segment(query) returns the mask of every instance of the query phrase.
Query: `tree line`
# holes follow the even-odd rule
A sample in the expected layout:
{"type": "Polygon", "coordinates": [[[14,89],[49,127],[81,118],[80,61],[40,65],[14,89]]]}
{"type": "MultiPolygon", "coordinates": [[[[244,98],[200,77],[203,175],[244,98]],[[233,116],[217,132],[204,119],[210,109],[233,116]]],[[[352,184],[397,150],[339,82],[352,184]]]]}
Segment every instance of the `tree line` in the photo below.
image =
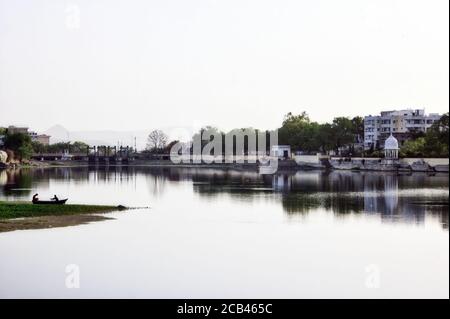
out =
{"type": "MultiPolygon", "coordinates": [[[[363,138],[364,132],[364,127],[363,118],[359,117],[355,117],[351,119],[344,117],[335,118],[332,123],[319,124],[310,120],[306,112],[296,115],[289,113],[285,116],[282,125],[278,130],[278,143],[291,146],[292,151],[299,151],[305,153],[311,153],[337,151],[341,148],[347,146],[350,151],[357,152],[353,148],[353,144],[363,138]]],[[[167,142],[169,137],[158,129],[149,134],[146,152],[153,153],[159,153],[170,152],[170,146],[178,141],[167,142]]],[[[225,139],[228,134],[233,134],[240,131],[252,130],[258,132],[264,132],[268,135],[270,131],[259,130],[251,128],[246,128],[234,129],[228,132],[224,132],[213,126],[206,126],[192,136],[192,142],[197,139],[206,131],[222,137],[222,146],[224,149],[225,139]]],[[[248,152],[248,140],[244,139],[244,152],[248,152]]],[[[208,143],[208,140],[202,140],[202,147],[208,143]]],[[[268,144],[270,138],[266,138],[268,144]]],[[[269,151],[267,144],[267,151],[269,151]]]]}
{"type": "Polygon", "coordinates": [[[52,153],[62,153],[66,151],[70,153],[86,153],[88,149],[89,145],[83,142],[78,141],[72,142],[61,142],[48,145],[45,145],[36,141],[32,141],[30,135],[22,133],[8,133],[7,128],[0,128],[0,135],[4,137],[2,139],[3,149],[13,152],[15,158],[22,160],[28,160],[33,154],[52,153]]]}
{"type": "MultiPolygon", "coordinates": [[[[221,153],[226,154],[226,144],[227,136],[233,136],[233,154],[236,154],[236,136],[250,131],[251,132],[256,133],[255,140],[255,144],[258,145],[258,133],[266,134],[266,150],[269,151],[269,131],[262,131],[251,128],[246,128],[234,129],[228,132],[221,131],[217,127],[209,126],[205,126],[195,133],[193,135],[190,142],[183,143],[190,149],[190,153],[193,154],[194,150],[194,144],[197,142],[201,150],[210,142],[214,140],[214,138],[220,139],[220,143],[222,148],[221,153]],[[205,138],[205,133],[209,134],[209,138],[205,138]]],[[[147,146],[143,153],[152,154],[170,154],[173,145],[180,143],[177,139],[169,142],[168,136],[161,130],[155,130],[150,133],[147,140],[147,146]]],[[[245,154],[248,154],[249,143],[248,136],[244,136],[243,143],[243,150],[245,154]]],[[[211,156],[213,151],[211,150],[211,156]]]]}
{"type": "MultiPolygon", "coordinates": [[[[311,120],[306,111],[299,114],[287,113],[281,125],[278,129],[278,142],[282,145],[290,145],[293,152],[300,152],[304,154],[327,153],[332,152],[346,156],[369,156],[380,157],[384,155],[380,144],[369,150],[364,150],[362,145],[364,137],[364,119],[358,116],[353,118],[343,117],[336,117],[329,123],[319,123],[311,120]]],[[[443,115],[439,121],[435,123],[425,132],[410,132],[410,139],[401,146],[400,157],[448,157],[449,113],[443,115]]],[[[171,147],[179,141],[169,141],[169,137],[162,130],[155,130],[150,133],[145,153],[162,154],[169,154],[171,147]]],[[[239,130],[244,131],[251,128],[234,129],[228,132],[224,132],[215,127],[206,126],[192,136],[192,141],[198,139],[205,130],[222,137],[222,146],[224,149],[225,136],[239,130]]],[[[202,148],[207,144],[209,140],[202,140],[202,148]]],[[[247,153],[247,140],[245,140],[244,149],[247,153]]]]}
{"type": "MultiPolygon", "coordinates": [[[[278,130],[278,143],[284,145],[290,145],[293,152],[301,152],[306,154],[325,153],[333,152],[348,155],[382,156],[382,151],[380,147],[366,151],[355,147],[363,141],[364,133],[364,121],[362,117],[335,117],[331,123],[319,123],[311,120],[306,112],[298,114],[289,113],[285,116],[281,126],[278,130]]],[[[425,132],[411,132],[411,139],[405,142],[400,149],[400,157],[448,157],[449,133],[449,114],[446,113],[425,132]]],[[[3,138],[2,148],[13,152],[18,159],[29,159],[33,153],[61,153],[65,151],[72,153],[83,153],[87,152],[89,145],[82,142],[63,142],[47,145],[32,141],[28,134],[17,133],[11,134],[4,128],[0,128],[0,134],[3,138]]],[[[146,148],[142,153],[153,154],[168,154],[174,144],[178,143],[177,139],[169,142],[169,138],[162,130],[154,130],[148,136],[146,148]]],[[[212,135],[221,135],[222,143],[224,149],[226,135],[235,133],[237,131],[254,130],[250,128],[235,129],[228,132],[224,132],[212,126],[206,126],[192,136],[192,140],[198,139],[204,131],[212,132],[212,135]]],[[[244,140],[244,151],[248,152],[248,140],[244,140]]],[[[202,149],[207,144],[209,140],[201,140],[202,149]]],[[[264,132],[268,135],[270,131],[258,131],[264,132]]],[[[265,139],[269,143],[269,138],[265,139]]]]}
{"type": "Polygon", "coordinates": [[[286,115],[281,126],[278,131],[279,140],[280,144],[285,144],[291,146],[292,151],[297,151],[305,153],[318,153],[316,152],[326,153],[332,151],[338,153],[346,146],[348,152],[354,155],[358,150],[353,146],[357,143],[362,141],[364,134],[364,121],[362,117],[346,118],[348,117],[335,117],[331,123],[321,124],[310,120],[309,116],[305,111],[297,115],[290,113],[286,115]]]}

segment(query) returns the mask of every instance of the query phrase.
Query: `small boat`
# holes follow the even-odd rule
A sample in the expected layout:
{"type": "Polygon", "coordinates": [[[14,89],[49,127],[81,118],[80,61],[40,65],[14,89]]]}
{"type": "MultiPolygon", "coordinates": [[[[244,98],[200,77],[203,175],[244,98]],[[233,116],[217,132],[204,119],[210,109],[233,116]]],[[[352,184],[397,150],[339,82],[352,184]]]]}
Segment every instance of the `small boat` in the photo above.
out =
{"type": "Polygon", "coordinates": [[[68,199],[63,199],[61,200],[52,200],[44,201],[42,200],[32,201],[33,204],[44,204],[48,205],[50,204],[57,205],[61,205],[65,204],[68,199]]]}

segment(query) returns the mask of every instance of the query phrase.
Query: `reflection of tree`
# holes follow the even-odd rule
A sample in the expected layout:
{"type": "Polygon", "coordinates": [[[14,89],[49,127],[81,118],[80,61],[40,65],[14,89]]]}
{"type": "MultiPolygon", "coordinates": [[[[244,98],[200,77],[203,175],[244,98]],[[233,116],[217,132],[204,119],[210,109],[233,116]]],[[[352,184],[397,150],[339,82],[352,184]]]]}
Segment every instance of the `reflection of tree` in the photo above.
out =
{"type": "MultiPolygon", "coordinates": [[[[303,214],[319,208],[331,211],[339,215],[346,215],[352,213],[379,214],[384,221],[423,223],[428,210],[426,206],[413,204],[418,198],[413,196],[399,195],[399,189],[403,188],[406,191],[423,188],[425,186],[434,188],[441,187],[448,187],[448,179],[437,176],[430,177],[422,174],[407,176],[399,176],[393,173],[366,172],[335,171],[330,173],[313,171],[315,172],[299,172],[295,174],[259,175],[250,175],[245,178],[238,174],[226,173],[210,175],[192,176],[194,183],[194,190],[203,196],[211,197],[226,193],[234,197],[243,198],[249,200],[261,198],[258,196],[265,192],[264,196],[280,200],[285,211],[290,215],[298,213],[303,214]],[[273,194],[280,194],[274,198],[273,194]]],[[[448,212],[444,209],[433,206],[435,216],[440,210],[440,220],[445,228],[448,224],[448,212]]],[[[443,201],[448,203],[448,196],[443,201]]]]}
{"type": "Polygon", "coordinates": [[[398,195],[398,177],[395,175],[387,175],[384,179],[384,185],[385,183],[384,192],[385,212],[388,214],[392,214],[396,212],[398,207],[399,200],[398,195]]]}
{"type": "Polygon", "coordinates": [[[0,188],[0,195],[13,196],[28,196],[33,186],[43,187],[50,184],[51,180],[65,181],[77,184],[95,183],[100,184],[136,182],[137,176],[144,176],[152,194],[159,195],[165,192],[168,184],[182,182],[192,183],[194,192],[202,198],[220,201],[224,193],[233,199],[250,203],[254,201],[271,201],[280,203],[287,214],[305,214],[321,208],[339,215],[346,215],[354,213],[379,215],[384,221],[423,223],[427,215],[438,218],[444,228],[448,228],[448,175],[430,176],[426,174],[413,174],[402,176],[392,173],[336,171],[331,172],[313,171],[271,175],[261,175],[256,172],[218,169],[194,168],[187,169],[170,167],[161,167],[157,168],[124,166],[98,166],[100,167],[44,168],[11,170],[1,171],[3,184],[0,188]],[[432,197],[423,192],[423,188],[442,190],[432,197]]]}
{"type": "Polygon", "coordinates": [[[439,221],[443,228],[448,230],[449,224],[449,216],[448,212],[449,208],[448,204],[446,205],[430,205],[426,206],[426,214],[429,214],[435,218],[439,219],[439,221]]]}
{"type": "Polygon", "coordinates": [[[288,214],[307,213],[313,209],[322,208],[326,210],[330,210],[339,215],[345,215],[351,213],[357,213],[363,211],[363,201],[359,198],[350,200],[344,196],[340,196],[335,194],[324,194],[317,196],[309,194],[293,193],[283,195],[282,204],[284,209],[288,214]]]}
{"type": "Polygon", "coordinates": [[[7,178],[7,174],[6,170],[4,170],[0,169],[0,186],[2,186],[6,185],[8,180],[7,178]]]}
{"type": "Polygon", "coordinates": [[[30,170],[26,169],[19,169],[17,170],[6,170],[6,182],[3,188],[3,193],[8,196],[24,196],[28,195],[31,191],[32,183],[33,180],[31,174],[28,174],[30,170]]]}
{"type": "Polygon", "coordinates": [[[160,170],[162,171],[156,172],[153,169],[151,174],[146,175],[147,184],[151,193],[155,196],[157,196],[163,193],[164,191],[167,179],[164,168],[160,170]]]}

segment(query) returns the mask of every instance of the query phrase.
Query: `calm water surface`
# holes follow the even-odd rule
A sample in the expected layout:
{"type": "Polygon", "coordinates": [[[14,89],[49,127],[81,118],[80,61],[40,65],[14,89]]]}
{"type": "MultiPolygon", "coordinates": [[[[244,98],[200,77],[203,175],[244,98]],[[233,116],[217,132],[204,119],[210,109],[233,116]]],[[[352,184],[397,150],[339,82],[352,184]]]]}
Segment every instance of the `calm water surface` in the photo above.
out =
{"type": "Polygon", "coordinates": [[[449,182],[448,175],[417,174],[400,176],[388,173],[326,172],[302,172],[270,176],[247,172],[206,169],[111,168],[107,169],[79,168],[61,168],[0,171],[0,200],[29,200],[36,191],[42,198],[54,196],[69,197],[71,203],[110,204],[132,206],[147,206],[151,208],[109,214],[116,219],[72,227],[0,233],[0,297],[127,297],[174,298],[292,298],[449,297],[449,247],[448,214],[449,182]],[[80,288],[66,288],[66,265],[76,264],[80,271],[80,288]]]}

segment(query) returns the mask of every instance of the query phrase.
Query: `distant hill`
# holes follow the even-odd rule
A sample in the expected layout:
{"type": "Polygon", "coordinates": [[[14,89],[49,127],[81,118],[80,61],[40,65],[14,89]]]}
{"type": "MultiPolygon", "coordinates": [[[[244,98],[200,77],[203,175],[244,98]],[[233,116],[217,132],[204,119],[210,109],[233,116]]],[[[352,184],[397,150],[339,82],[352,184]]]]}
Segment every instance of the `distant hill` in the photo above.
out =
{"type": "Polygon", "coordinates": [[[62,141],[68,141],[70,137],[69,131],[62,126],[61,125],[57,125],[53,126],[43,133],[51,136],[51,142],[54,143],[62,141]]]}

